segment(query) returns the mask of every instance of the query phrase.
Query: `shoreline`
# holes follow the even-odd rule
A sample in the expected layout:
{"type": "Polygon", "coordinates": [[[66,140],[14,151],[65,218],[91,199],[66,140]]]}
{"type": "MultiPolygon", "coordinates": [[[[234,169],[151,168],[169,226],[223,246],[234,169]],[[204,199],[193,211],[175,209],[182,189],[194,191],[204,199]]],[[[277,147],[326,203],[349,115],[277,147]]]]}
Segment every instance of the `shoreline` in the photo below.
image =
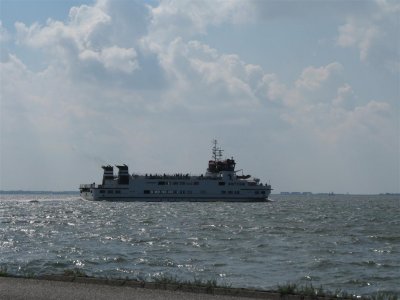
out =
{"type": "MultiPolygon", "coordinates": [[[[8,275],[2,277],[4,278],[58,282],[62,282],[78,284],[85,284],[118,287],[128,287],[138,289],[160,291],[178,292],[216,296],[228,296],[238,298],[282,300],[304,300],[319,299],[323,300],[334,299],[356,299],[355,297],[351,298],[342,297],[310,295],[307,296],[299,294],[287,294],[276,291],[269,291],[243,288],[221,287],[217,286],[212,283],[208,284],[184,283],[162,281],[156,282],[150,282],[127,279],[122,279],[102,278],[82,276],[64,275],[43,275],[31,277],[27,277],[8,275]]],[[[356,298],[360,300],[365,298],[356,298]]]]}
{"type": "Polygon", "coordinates": [[[350,299],[387,300],[398,300],[398,295],[391,293],[378,293],[375,295],[368,296],[352,295],[342,291],[333,293],[328,291],[324,291],[322,288],[316,288],[311,285],[309,286],[298,287],[294,284],[287,284],[282,286],[278,286],[278,290],[263,290],[247,288],[240,288],[225,286],[218,286],[215,281],[199,282],[201,281],[189,282],[180,282],[175,279],[165,277],[155,281],[151,282],[129,279],[123,279],[90,277],[83,274],[73,274],[67,271],[65,275],[58,275],[18,276],[10,274],[0,274],[0,279],[5,278],[20,280],[35,280],[39,282],[38,285],[42,282],[61,282],[77,284],[81,284],[98,285],[106,287],[127,287],[144,290],[178,292],[216,296],[225,296],[239,298],[266,299],[277,300],[308,300],[317,299],[321,300],[336,299],[350,299]]]}

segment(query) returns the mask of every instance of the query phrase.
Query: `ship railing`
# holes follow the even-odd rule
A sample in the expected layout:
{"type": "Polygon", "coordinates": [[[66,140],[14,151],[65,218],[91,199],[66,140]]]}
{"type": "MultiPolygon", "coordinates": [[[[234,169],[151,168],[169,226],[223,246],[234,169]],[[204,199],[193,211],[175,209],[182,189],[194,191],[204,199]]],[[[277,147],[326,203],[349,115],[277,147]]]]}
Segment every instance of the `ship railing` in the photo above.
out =
{"type": "Polygon", "coordinates": [[[80,189],[86,189],[93,188],[95,187],[95,183],[91,183],[93,184],[80,184],[80,189]]]}
{"type": "Polygon", "coordinates": [[[183,179],[181,180],[188,179],[194,179],[199,180],[206,179],[210,180],[211,179],[216,179],[214,180],[220,179],[219,177],[207,176],[203,174],[182,173],[170,174],[162,174],[154,173],[156,174],[148,173],[145,174],[141,173],[134,173],[133,172],[132,177],[136,178],[157,179],[183,179]]]}

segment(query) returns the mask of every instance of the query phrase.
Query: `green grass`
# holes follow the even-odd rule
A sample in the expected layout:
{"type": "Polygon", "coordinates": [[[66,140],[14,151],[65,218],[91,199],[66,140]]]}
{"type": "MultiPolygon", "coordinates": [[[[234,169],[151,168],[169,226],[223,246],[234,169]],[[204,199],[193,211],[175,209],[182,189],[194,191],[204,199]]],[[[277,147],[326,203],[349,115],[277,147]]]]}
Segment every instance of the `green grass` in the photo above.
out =
{"type": "MultiPolygon", "coordinates": [[[[278,285],[277,291],[283,296],[286,295],[297,295],[313,297],[326,297],[333,298],[360,299],[356,295],[352,295],[342,292],[338,290],[334,292],[324,290],[322,286],[318,287],[314,287],[311,283],[304,286],[299,286],[294,283],[288,283],[284,285],[278,285]]],[[[382,298],[378,300],[383,300],[382,298]]],[[[374,299],[377,300],[379,299],[374,299]]]]}
{"type": "Polygon", "coordinates": [[[79,269],[75,268],[76,269],[65,269],[63,273],[64,276],[68,276],[81,277],[88,277],[88,275],[86,273],[79,269]]]}
{"type": "Polygon", "coordinates": [[[0,277],[8,277],[10,275],[7,271],[7,267],[5,266],[1,266],[0,269],[0,277]]]}
{"type": "Polygon", "coordinates": [[[324,297],[342,299],[353,299],[376,300],[399,300],[398,296],[394,293],[388,292],[378,292],[371,295],[367,295],[361,296],[350,294],[341,290],[337,290],[333,292],[323,289],[321,285],[319,288],[315,287],[311,284],[303,286],[299,286],[294,283],[288,283],[284,285],[278,285],[277,291],[283,296],[286,295],[297,295],[315,297],[324,297]]]}
{"type": "Polygon", "coordinates": [[[208,280],[204,281],[196,278],[192,281],[184,281],[180,280],[175,276],[167,275],[163,275],[161,276],[157,276],[153,278],[155,283],[160,285],[166,287],[167,284],[171,284],[180,286],[184,286],[190,288],[205,288],[206,293],[213,293],[214,289],[218,287],[227,287],[225,286],[219,285],[217,284],[217,280],[213,279],[214,280],[208,280]]]}
{"type": "Polygon", "coordinates": [[[376,293],[367,297],[368,299],[373,300],[398,300],[398,295],[394,294],[395,293],[385,292],[380,292],[376,293]]]}
{"type": "MultiPolygon", "coordinates": [[[[287,284],[277,286],[277,289],[269,292],[277,292],[281,294],[281,296],[290,295],[299,295],[303,297],[325,297],[341,299],[374,300],[399,300],[399,295],[391,292],[379,292],[369,295],[365,295],[361,297],[356,295],[350,294],[344,291],[338,290],[334,292],[322,289],[322,286],[316,287],[311,284],[301,286],[295,283],[285,283],[287,284]]],[[[231,286],[218,283],[216,279],[208,280],[202,280],[195,277],[193,281],[187,280],[181,280],[174,276],[164,274],[164,275],[152,277],[152,281],[160,287],[166,289],[168,284],[191,289],[202,288],[207,293],[213,294],[215,288],[231,288],[231,286]]],[[[66,269],[62,272],[64,276],[84,277],[89,277],[85,272],[77,268],[72,269],[66,269]]],[[[0,266],[0,277],[13,277],[16,276],[9,272],[7,266],[0,266]]],[[[37,277],[31,272],[24,272],[23,278],[33,278],[37,277]]],[[[136,280],[146,282],[145,278],[139,278],[136,280]]],[[[104,279],[117,279],[114,277],[107,277],[104,279]]],[[[119,279],[131,280],[128,277],[124,278],[118,278],[119,279]]]]}
{"type": "Polygon", "coordinates": [[[278,285],[277,291],[282,295],[295,294],[298,288],[296,284],[294,283],[288,283],[284,285],[278,285]]]}
{"type": "Polygon", "coordinates": [[[315,287],[311,284],[297,288],[297,293],[306,296],[322,296],[320,297],[327,296],[332,296],[332,293],[324,291],[324,290],[321,285],[319,288],[315,287]]]}

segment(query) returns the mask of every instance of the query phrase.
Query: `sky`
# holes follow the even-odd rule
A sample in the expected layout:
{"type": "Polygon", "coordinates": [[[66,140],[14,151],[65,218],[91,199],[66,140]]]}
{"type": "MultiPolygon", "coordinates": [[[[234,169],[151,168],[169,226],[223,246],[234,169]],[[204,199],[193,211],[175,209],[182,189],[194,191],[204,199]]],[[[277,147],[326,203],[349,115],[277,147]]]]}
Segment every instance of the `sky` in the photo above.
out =
{"type": "Polygon", "coordinates": [[[140,1],[121,0],[69,1],[0,0],[0,190],[77,190],[80,183],[100,182],[102,177],[101,165],[126,163],[134,173],[204,173],[211,155],[211,140],[217,139],[226,156],[235,158],[238,169],[271,184],[275,193],[286,191],[302,191],[368,194],[400,192],[400,1],[271,1],[267,0],[140,1]]]}

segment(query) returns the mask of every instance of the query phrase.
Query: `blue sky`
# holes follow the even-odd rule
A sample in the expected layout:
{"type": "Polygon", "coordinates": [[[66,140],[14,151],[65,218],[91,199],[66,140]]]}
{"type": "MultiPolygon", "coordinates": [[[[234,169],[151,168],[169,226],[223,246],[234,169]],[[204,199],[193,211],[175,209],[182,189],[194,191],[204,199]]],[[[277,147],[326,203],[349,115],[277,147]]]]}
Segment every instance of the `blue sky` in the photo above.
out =
{"type": "Polygon", "coordinates": [[[15,1],[1,0],[0,53],[1,98],[0,125],[0,189],[73,190],[81,183],[99,181],[101,177],[101,164],[127,163],[133,173],[167,172],[203,173],[210,155],[211,139],[218,138],[227,156],[235,156],[239,168],[273,184],[275,191],[301,191],[349,193],[400,192],[399,62],[400,4],[396,1],[109,1],[15,1]]]}

